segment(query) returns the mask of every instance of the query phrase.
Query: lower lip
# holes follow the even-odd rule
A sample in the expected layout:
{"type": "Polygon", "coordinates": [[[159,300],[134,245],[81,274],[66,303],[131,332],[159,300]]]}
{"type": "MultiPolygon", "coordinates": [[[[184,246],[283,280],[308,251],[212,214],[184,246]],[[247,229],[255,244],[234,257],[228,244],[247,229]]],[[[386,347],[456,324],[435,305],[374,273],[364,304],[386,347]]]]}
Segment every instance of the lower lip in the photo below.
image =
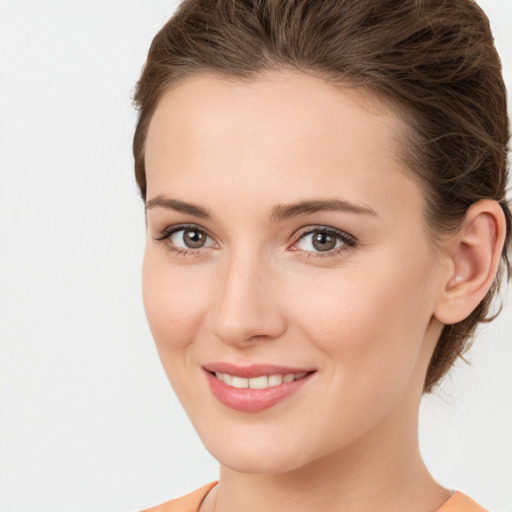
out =
{"type": "Polygon", "coordinates": [[[271,407],[297,391],[312,377],[313,372],[300,379],[263,389],[237,388],[228,385],[207,371],[205,371],[209,386],[214,396],[224,405],[232,409],[244,412],[257,412],[262,411],[271,407]]]}

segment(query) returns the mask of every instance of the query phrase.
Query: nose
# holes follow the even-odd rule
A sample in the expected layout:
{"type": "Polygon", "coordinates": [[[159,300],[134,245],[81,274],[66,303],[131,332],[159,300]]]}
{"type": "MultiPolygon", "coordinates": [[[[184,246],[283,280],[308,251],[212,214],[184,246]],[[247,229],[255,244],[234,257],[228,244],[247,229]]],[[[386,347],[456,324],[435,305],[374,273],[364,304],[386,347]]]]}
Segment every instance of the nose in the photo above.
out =
{"type": "Polygon", "coordinates": [[[270,268],[253,256],[233,257],[226,265],[224,272],[220,273],[219,278],[220,283],[213,308],[211,310],[211,330],[212,334],[227,344],[240,348],[249,346],[258,341],[276,339],[284,333],[287,327],[284,312],[279,305],[278,281],[270,268]]]}

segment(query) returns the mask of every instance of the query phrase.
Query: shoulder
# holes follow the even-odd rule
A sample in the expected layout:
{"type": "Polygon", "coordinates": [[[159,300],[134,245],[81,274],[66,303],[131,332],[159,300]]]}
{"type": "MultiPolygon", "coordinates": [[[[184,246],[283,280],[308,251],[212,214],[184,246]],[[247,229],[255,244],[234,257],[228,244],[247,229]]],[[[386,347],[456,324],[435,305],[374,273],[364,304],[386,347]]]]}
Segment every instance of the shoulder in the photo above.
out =
{"type": "Polygon", "coordinates": [[[198,512],[201,503],[208,493],[217,483],[216,481],[208,484],[182,497],[168,501],[157,506],[141,511],[142,512],[198,512]]]}
{"type": "Polygon", "coordinates": [[[482,507],[475,501],[471,498],[465,494],[459,491],[455,491],[453,495],[449,499],[437,512],[489,512],[482,507]]]}

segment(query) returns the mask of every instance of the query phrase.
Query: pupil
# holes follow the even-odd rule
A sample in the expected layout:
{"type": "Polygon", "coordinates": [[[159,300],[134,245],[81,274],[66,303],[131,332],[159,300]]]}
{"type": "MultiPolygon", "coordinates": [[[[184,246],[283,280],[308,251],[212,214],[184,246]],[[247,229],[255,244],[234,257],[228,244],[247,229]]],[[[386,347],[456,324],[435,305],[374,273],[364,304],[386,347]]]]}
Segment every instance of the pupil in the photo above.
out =
{"type": "Polygon", "coordinates": [[[205,241],[204,234],[200,232],[192,230],[185,231],[183,236],[184,242],[189,248],[199,248],[203,246],[205,241]]]}
{"type": "Polygon", "coordinates": [[[330,250],[334,248],[336,244],[336,238],[328,234],[319,232],[319,233],[315,234],[313,238],[313,245],[317,250],[322,251],[326,251],[330,250]]]}

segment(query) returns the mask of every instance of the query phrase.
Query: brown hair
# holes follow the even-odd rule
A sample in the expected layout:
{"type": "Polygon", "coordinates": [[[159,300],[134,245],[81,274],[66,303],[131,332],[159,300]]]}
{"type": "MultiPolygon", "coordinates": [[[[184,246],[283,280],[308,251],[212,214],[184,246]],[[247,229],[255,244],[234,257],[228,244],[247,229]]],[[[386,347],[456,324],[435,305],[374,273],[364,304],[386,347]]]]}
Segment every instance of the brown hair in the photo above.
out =
{"type": "Polygon", "coordinates": [[[133,144],[136,178],[142,197],[146,195],[144,152],[145,140],[150,120],[163,93],[189,76],[204,73],[241,80],[252,80],[268,70],[290,69],[321,77],[336,84],[362,86],[385,97],[405,119],[409,129],[408,141],[402,143],[402,158],[425,189],[427,206],[424,214],[433,236],[456,231],[473,203],[486,197],[500,202],[507,220],[507,235],[501,264],[495,282],[482,302],[464,321],[444,327],[427,371],[424,391],[429,393],[467,348],[477,324],[488,320],[491,299],[497,294],[504,270],[511,271],[506,249],[510,246],[512,216],[506,198],[509,125],[507,114],[506,91],[501,72],[501,63],[495,48],[487,17],[473,0],[239,0],[184,0],[172,17],[153,39],[145,66],[136,87],[134,101],[139,113],[133,144]]]}

